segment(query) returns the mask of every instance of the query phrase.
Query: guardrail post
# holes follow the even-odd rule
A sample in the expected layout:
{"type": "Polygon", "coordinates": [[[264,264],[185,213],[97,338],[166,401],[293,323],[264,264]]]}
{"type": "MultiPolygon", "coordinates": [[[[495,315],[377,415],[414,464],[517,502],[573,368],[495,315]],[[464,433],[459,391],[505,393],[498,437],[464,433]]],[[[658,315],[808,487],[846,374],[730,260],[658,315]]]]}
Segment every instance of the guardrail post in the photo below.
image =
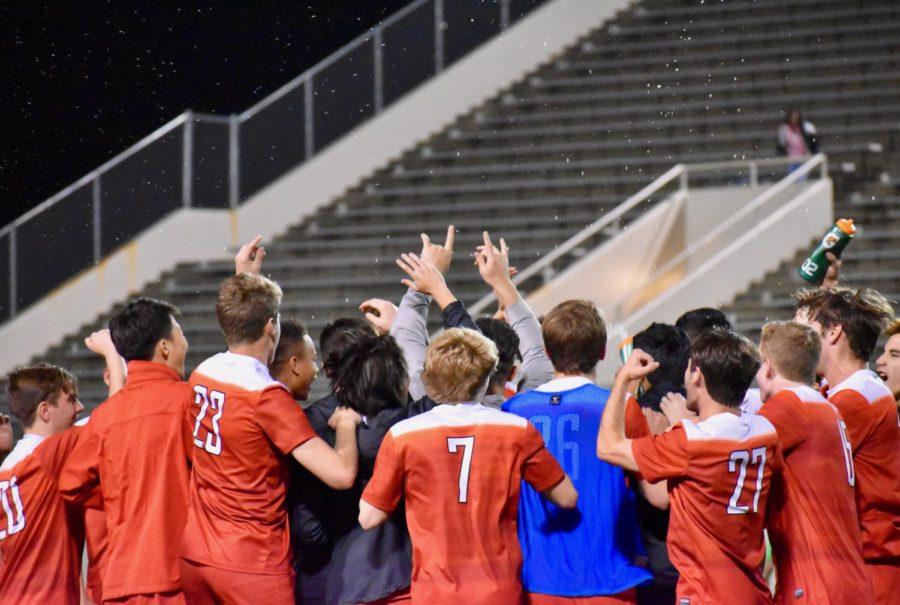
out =
{"type": "Polygon", "coordinates": [[[304,123],[305,145],[305,156],[307,160],[311,159],[314,154],[314,137],[313,112],[314,95],[313,94],[313,80],[314,74],[310,73],[304,84],[304,123]]]}
{"type": "Polygon", "coordinates": [[[509,27],[510,19],[510,0],[501,0],[500,5],[500,23],[501,31],[505,30],[509,27]]]}
{"type": "Polygon", "coordinates": [[[686,166],[682,165],[681,167],[681,171],[679,175],[679,189],[685,196],[688,192],[688,170],[686,166]]]}
{"type": "Polygon", "coordinates": [[[102,227],[101,206],[102,202],[101,197],[101,185],[99,174],[92,182],[92,202],[93,224],[93,254],[95,263],[99,263],[102,258],[102,227]]]}
{"type": "Polygon", "coordinates": [[[17,314],[17,278],[16,239],[16,228],[10,229],[9,240],[9,317],[14,318],[17,314]]]}
{"type": "Polygon", "coordinates": [[[240,121],[238,115],[232,114],[229,118],[229,207],[234,208],[238,207],[240,200],[240,167],[239,163],[240,159],[239,134],[240,121]]]}
{"type": "Polygon", "coordinates": [[[828,178],[828,163],[827,156],[823,155],[821,159],[821,178],[824,179],[828,178]]]}
{"type": "Polygon", "coordinates": [[[439,73],[443,70],[444,64],[444,38],[443,34],[444,14],[444,5],[443,0],[434,0],[435,14],[435,74],[439,73]]]}
{"type": "Polygon", "coordinates": [[[758,186],[758,166],[755,161],[751,161],[749,165],[750,185],[754,188],[758,186]]]}
{"type": "Polygon", "coordinates": [[[383,108],[383,64],[382,41],[382,30],[379,25],[374,28],[373,42],[374,92],[374,114],[380,114],[383,108]]]}
{"type": "Polygon", "coordinates": [[[182,201],[184,207],[189,208],[192,204],[192,184],[193,152],[193,132],[194,124],[193,113],[188,111],[184,122],[183,139],[182,201]]]}

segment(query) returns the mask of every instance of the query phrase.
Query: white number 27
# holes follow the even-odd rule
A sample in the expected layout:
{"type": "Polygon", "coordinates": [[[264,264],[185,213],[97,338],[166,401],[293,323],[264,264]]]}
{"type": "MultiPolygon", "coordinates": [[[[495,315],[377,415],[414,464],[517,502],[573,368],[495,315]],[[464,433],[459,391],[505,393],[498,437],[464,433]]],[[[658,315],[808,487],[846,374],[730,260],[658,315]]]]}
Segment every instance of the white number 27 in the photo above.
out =
{"type": "Polygon", "coordinates": [[[758,447],[751,451],[739,450],[731,452],[728,465],[730,474],[738,471],[737,481],[726,512],[732,515],[740,515],[750,512],[750,505],[743,505],[739,504],[747,473],[747,466],[751,462],[758,465],[754,494],[752,502],[752,512],[758,512],[758,503],[763,481],[766,458],[766,447],[758,447]]]}
{"type": "Polygon", "coordinates": [[[460,446],[463,450],[463,453],[458,482],[459,490],[458,502],[463,503],[467,503],[468,485],[475,439],[474,435],[467,437],[447,437],[448,451],[453,454],[458,453],[460,446]]]}

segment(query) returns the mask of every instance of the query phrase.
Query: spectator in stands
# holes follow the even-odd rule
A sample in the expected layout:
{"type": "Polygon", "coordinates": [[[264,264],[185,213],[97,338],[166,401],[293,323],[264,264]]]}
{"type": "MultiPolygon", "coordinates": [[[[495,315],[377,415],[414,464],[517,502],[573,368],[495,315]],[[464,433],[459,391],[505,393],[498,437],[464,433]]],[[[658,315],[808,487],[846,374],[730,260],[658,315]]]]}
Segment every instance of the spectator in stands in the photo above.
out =
{"type": "Polygon", "coordinates": [[[790,171],[797,169],[802,163],[802,158],[818,153],[817,131],[812,123],[804,120],[800,111],[796,109],[787,111],[784,122],[779,127],[778,131],[777,150],[780,155],[790,158],[797,158],[796,162],[790,165],[790,171]]]}
{"type": "Polygon", "coordinates": [[[876,362],[876,371],[880,378],[887,384],[899,406],[900,406],[900,318],[894,318],[885,331],[887,339],[884,345],[883,352],[876,362]]]}

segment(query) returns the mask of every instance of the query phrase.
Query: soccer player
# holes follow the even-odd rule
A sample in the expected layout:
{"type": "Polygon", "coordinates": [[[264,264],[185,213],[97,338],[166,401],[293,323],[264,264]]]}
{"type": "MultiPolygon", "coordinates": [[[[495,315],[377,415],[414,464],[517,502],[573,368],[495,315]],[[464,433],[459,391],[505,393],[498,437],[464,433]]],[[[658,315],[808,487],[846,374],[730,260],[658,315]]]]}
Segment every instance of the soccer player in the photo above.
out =
{"type": "Polygon", "coordinates": [[[744,338],[729,331],[713,330],[694,341],[685,380],[688,407],[699,414],[697,423],[686,419],[666,433],[630,440],[625,433],[625,395],[629,384],[653,372],[659,365],[643,351],[635,350],[618,374],[604,414],[597,442],[597,456],[628,470],[640,472],[650,482],[667,480],[672,505],[668,537],[669,556],[680,574],[677,591],[679,603],[771,604],[770,592],[760,572],[765,558],[763,527],[772,473],[783,465],[777,434],[769,421],[758,415],[740,415],[739,406],[760,364],[756,348],[744,338]]]}
{"type": "Polygon", "coordinates": [[[536,491],[526,486],[522,489],[519,510],[519,535],[524,557],[522,579],[527,603],[538,605],[573,602],[595,605],[636,602],[636,586],[650,579],[650,574],[634,565],[640,542],[635,500],[621,469],[600,460],[595,456],[597,432],[609,392],[593,383],[595,365],[604,357],[606,348],[606,327],[596,307],[588,301],[571,300],[559,304],[545,316],[542,327],[544,345],[554,368],[554,379],[530,391],[509,399],[502,409],[529,420],[540,432],[547,448],[571,478],[579,494],[578,511],[562,511],[546,505],[536,491]]]}
{"type": "Polygon", "coordinates": [[[887,337],[882,354],[876,361],[876,372],[889,388],[900,407],[900,319],[895,318],[889,325],[885,331],[887,337]]]}
{"type": "Polygon", "coordinates": [[[772,322],[763,327],[760,345],[762,363],[756,377],[764,404],[758,413],[776,426],[786,466],[774,482],[768,508],[768,533],[772,543],[777,581],[775,602],[783,605],[800,601],[824,605],[872,602],[871,586],[862,557],[862,547],[854,497],[854,472],[852,451],[840,413],[813,387],[821,346],[820,338],[810,327],[794,322],[772,322]]]}
{"type": "Polygon", "coordinates": [[[222,282],[216,305],[217,318],[229,350],[211,357],[199,365],[189,380],[194,402],[189,411],[188,435],[193,449],[193,471],[190,487],[190,506],[182,548],[182,573],[185,592],[192,603],[251,602],[264,597],[267,603],[294,603],[294,585],[288,524],[285,503],[287,468],[283,455],[290,455],[330,486],[344,490],[353,484],[357,468],[355,429],[360,417],[354,412],[341,408],[332,418],[338,436],[335,450],[316,436],[288,389],[271,377],[268,367],[273,359],[280,336],[279,310],[282,294],[279,285],[257,274],[241,273],[222,282]]]}
{"type": "Polygon", "coordinates": [[[77,397],[77,381],[71,373],[57,366],[38,365],[13,371],[8,377],[8,399],[11,410],[25,428],[25,433],[0,468],[0,532],[0,602],[30,605],[53,603],[78,605],[80,598],[79,577],[80,545],[79,529],[67,510],[58,492],[58,479],[63,464],[78,443],[80,429],[70,430],[78,414],[84,409],[77,397]]]}
{"type": "Polygon", "coordinates": [[[430,411],[398,423],[389,430],[378,453],[374,473],[360,500],[359,522],[366,530],[385,522],[404,497],[413,550],[413,568],[411,592],[413,602],[443,604],[464,602],[468,605],[518,603],[521,597],[520,571],[522,559],[515,529],[521,478],[559,507],[571,509],[577,504],[577,494],[571,481],[546,449],[539,432],[524,419],[480,404],[497,362],[496,346],[474,330],[456,328],[445,331],[429,345],[422,377],[429,397],[440,404],[430,411]]]}
{"type": "Polygon", "coordinates": [[[183,378],[188,343],[176,318],[177,310],[167,303],[155,299],[139,298],[129,303],[109,321],[110,336],[117,350],[127,363],[128,372],[124,387],[97,408],[86,426],[86,438],[66,463],[60,481],[61,492],[67,500],[82,503],[98,488],[102,496],[108,532],[108,548],[103,576],[103,602],[184,603],[179,572],[178,557],[188,506],[189,453],[184,428],[184,413],[190,398],[190,391],[183,378]]]}
{"type": "Polygon", "coordinates": [[[271,376],[283,384],[297,401],[307,401],[310,389],[318,374],[317,355],[315,345],[301,322],[294,319],[286,319],[281,322],[281,330],[279,343],[269,369],[271,376]]]}
{"type": "Polygon", "coordinates": [[[900,439],[896,402],[892,393],[876,374],[867,369],[867,363],[888,320],[893,317],[893,310],[882,294],[867,288],[853,289],[838,287],[799,291],[796,295],[796,320],[813,328],[821,337],[822,347],[817,372],[827,384],[827,398],[841,412],[854,453],[856,501],[863,542],[863,552],[877,604],[895,603],[900,590],[900,457],[900,439]]]}

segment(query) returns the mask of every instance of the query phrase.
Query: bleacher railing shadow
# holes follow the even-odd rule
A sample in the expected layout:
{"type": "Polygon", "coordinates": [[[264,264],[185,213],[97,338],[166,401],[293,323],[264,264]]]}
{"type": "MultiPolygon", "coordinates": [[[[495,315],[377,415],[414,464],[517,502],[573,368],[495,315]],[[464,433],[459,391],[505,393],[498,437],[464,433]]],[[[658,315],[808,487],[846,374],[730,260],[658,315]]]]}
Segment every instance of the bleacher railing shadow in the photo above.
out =
{"type": "Polygon", "coordinates": [[[187,111],[3,228],[0,237],[0,323],[11,318],[82,271],[95,264],[170,213],[183,208],[235,208],[288,171],[306,161],[431,78],[541,5],[546,0],[496,0],[492,2],[457,2],[447,11],[448,0],[416,0],[239,115],[220,116],[187,111]]]}

